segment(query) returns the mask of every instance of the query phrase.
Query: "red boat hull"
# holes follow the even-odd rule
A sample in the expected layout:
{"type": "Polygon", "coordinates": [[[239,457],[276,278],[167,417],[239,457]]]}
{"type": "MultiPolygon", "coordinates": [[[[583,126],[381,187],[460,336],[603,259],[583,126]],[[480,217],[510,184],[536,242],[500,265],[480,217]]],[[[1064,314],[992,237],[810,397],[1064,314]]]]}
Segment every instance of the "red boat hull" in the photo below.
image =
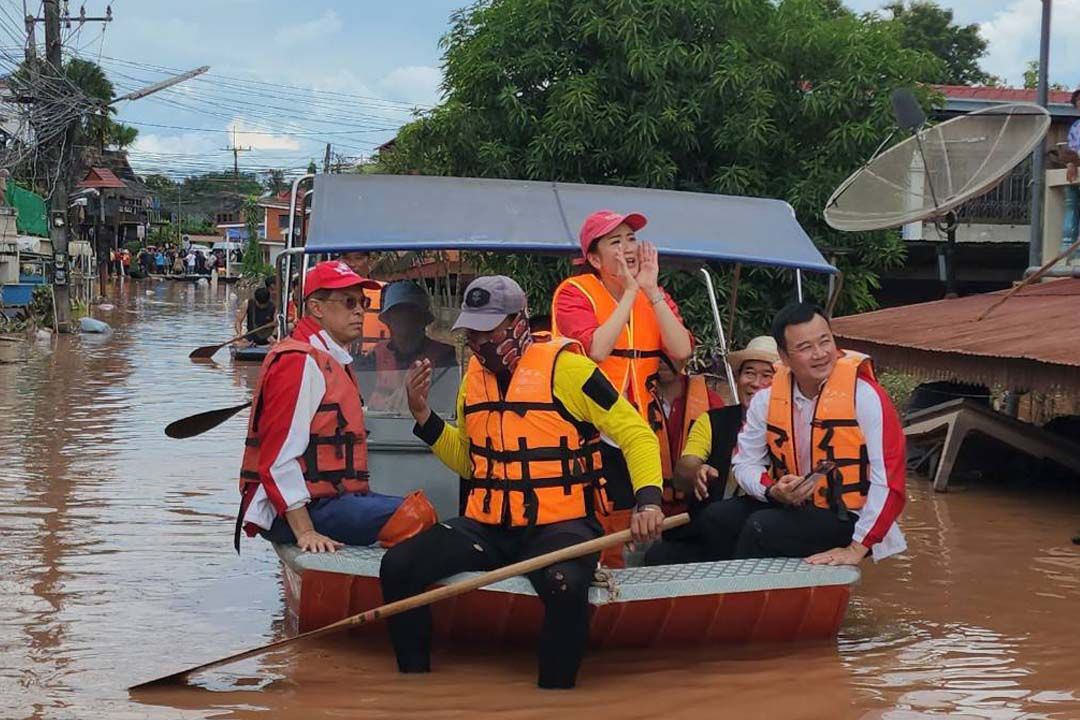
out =
{"type": "MultiPolygon", "coordinates": [[[[844,618],[850,595],[850,585],[844,584],[695,595],[609,603],[591,606],[590,646],[597,648],[621,648],[763,642],[787,642],[835,637],[844,618]]],[[[535,642],[542,618],[542,605],[534,595],[482,590],[477,590],[432,605],[436,642],[442,644],[481,644],[494,647],[527,646],[535,642]]],[[[288,625],[290,632],[309,631],[383,604],[378,578],[305,569],[302,576],[284,564],[288,625]]],[[[385,633],[385,629],[377,625],[363,627],[359,632],[385,633]]]]}

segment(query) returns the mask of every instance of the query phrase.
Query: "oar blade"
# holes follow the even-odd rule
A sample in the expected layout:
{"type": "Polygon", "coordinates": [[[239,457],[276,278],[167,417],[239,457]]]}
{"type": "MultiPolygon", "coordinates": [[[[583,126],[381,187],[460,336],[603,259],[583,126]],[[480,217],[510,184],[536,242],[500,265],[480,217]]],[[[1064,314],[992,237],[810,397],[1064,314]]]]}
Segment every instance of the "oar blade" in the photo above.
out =
{"type": "Polygon", "coordinates": [[[189,359],[206,359],[210,358],[225,345],[223,344],[216,345],[198,347],[189,354],[189,359]]]}
{"type": "Polygon", "coordinates": [[[251,405],[250,401],[241,405],[201,413],[172,422],[165,429],[165,434],[169,437],[175,439],[185,439],[201,434],[221,424],[243,409],[251,405]]]}

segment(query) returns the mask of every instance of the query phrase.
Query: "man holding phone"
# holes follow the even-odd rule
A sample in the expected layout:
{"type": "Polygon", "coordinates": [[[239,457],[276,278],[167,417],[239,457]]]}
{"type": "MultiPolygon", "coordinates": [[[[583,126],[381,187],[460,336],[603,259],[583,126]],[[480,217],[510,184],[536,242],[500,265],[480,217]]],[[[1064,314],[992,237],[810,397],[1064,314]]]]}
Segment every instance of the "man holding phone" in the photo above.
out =
{"type": "Polygon", "coordinates": [[[788,305],[774,319],[772,330],[783,365],[778,367],[771,386],[753,395],[732,461],[735,478],[747,496],[711,504],[702,515],[700,524],[713,556],[741,558],[802,557],[815,564],[856,565],[870,552],[877,561],[907,549],[897,521],[905,501],[905,441],[898,415],[876,378],[868,356],[837,349],[826,314],[818,306],[802,302],[788,305]]]}

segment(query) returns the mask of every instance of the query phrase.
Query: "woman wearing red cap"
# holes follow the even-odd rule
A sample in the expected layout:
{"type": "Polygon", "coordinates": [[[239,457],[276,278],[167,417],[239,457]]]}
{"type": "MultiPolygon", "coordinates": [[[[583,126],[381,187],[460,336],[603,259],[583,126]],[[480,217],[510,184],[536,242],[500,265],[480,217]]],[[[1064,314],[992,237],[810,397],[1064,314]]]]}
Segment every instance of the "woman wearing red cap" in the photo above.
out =
{"type": "Polygon", "coordinates": [[[289,336],[275,345],[264,360],[250,416],[240,478],[241,502],[233,541],[238,552],[241,529],[279,543],[294,543],[307,552],[333,551],[344,545],[395,544],[434,523],[434,511],[422,496],[414,493],[409,499],[370,492],[368,479],[366,433],[360,391],[349,367],[353,359],[345,348],[362,335],[367,298],[364,291],[378,285],[362,278],[340,261],[319,262],[304,278],[304,315],[289,336]],[[416,520],[418,506],[429,520],[426,525],[416,520]]]}
{"type": "MultiPolygon", "coordinates": [[[[591,214],[582,225],[579,236],[586,272],[566,279],[556,289],[552,303],[552,333],[577,340],[621,394],[627,397],[646,420],[649,397],[647,382],[658,370],[661,355],[665,355],[680,368],[693,352],[693,341],[681,318],[676,304],[658,284],[658,254],[654,245],[637,239],[635,232],[646,226],[647,220],[641,213],[620,214],[607,209],[591,214]]],[[[633,495],[621,453],[608,442],[604,444],[604,466],[610,494],[618,513],[605,520],[606,530],[622,530],[628,521],[628,509],[633,507],[633,495]]],[[[614,567],[622,566],[621,555],[609,552],[604,558],[604,563],[614,567]]]]}

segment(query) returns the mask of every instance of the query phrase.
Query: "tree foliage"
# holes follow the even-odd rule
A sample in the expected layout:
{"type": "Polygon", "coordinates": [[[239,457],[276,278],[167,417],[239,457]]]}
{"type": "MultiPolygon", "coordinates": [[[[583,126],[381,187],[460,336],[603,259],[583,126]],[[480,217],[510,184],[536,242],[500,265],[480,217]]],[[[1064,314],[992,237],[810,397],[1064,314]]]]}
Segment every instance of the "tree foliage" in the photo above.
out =
{"type": "Polygon", "coordinates": [[[108,144],[123,150],[133,144],[137,138],[138,129],[113,121],[110,116],[116,112],[115,108],[109,105],[115,95],[114,87],[102,68],[93,62],[79,58],[72,58],[65,64],[64,72],[68,79],[88,97],[102,102],[102,111],[98,113],[88,113],[79,124],[79,130],[84,141],[103,150],[108,144]]]}
{"type": "MultiPolygon", "coordinates": [[[[820,247],[851,250],[839,261],[846,274],[841,308],[859,310],[872,307],[877,271],[902,261],[903,246],[896,233],[845,234],[832,231],[822,220],[822,209],[832,189],[869,156],[893,126],[888,92],[941,71],[942,63],[928,53],[904,47],[900,25],[874,15],[858,17],[833,0],[485,0],[455,14],[444,40],[445,101],[401,130],[391,151],[381,154],[380,163],[388,172],[588,182],[781,198],[792,204],[800,221],[820,247]]],[[[791,271],[759,269],[742,273],[740,337],[763,330],[771,311],[794,295],[791,271]]],[[[533,257],[490,257],[485,264],[524,281],[535,304],[549,302],[553,283],[567,271],[557,261],[533,257]]],[[[702,306],[686,314],[698,333],[711,325],[699,274],[667,272],[664,283],[676,287],[680,304],[702,306]]]]}
{"type": "Polygon", "coordinates": [[[246,245],[243,252],[241,271],[242,276],[249,278],[261,278],[269,276],[274,270],[269,264],[263,261],[259,241],[260,237],[259,226],[263,221],[264,214],[256,196],[252,196],[245,201],[243,212],[247,236],[246,245]]]}
{"type": "Polygon", "coordinates": [[[932,0],[914,0],[909,3],[898,1],[892,2],[884,7],[901,28],[901,41],[905,48],[927,51],[941,60],[942,64],[938,71],[922,77],[923,81],[943,84],[964,85],[995,83],[996,79],[981,69],[979,62],[987,52],[988,42],[981,36],[978,24],[962,26],[955,24],[952,10],[940,6],[932,0]]]}
{"type": "MultiPolygon", "coordinates": [[[[1029,60],[1026,64],[1023,74],[1023,87],[1027,89],[1037,89],[1039,76],[1039,60],[1029,60]]],[[[1048,89],[1052,91],[1064,91],[1068,89],[1066,86],[1060,83],[1048,83],[1048,89]]]]}

